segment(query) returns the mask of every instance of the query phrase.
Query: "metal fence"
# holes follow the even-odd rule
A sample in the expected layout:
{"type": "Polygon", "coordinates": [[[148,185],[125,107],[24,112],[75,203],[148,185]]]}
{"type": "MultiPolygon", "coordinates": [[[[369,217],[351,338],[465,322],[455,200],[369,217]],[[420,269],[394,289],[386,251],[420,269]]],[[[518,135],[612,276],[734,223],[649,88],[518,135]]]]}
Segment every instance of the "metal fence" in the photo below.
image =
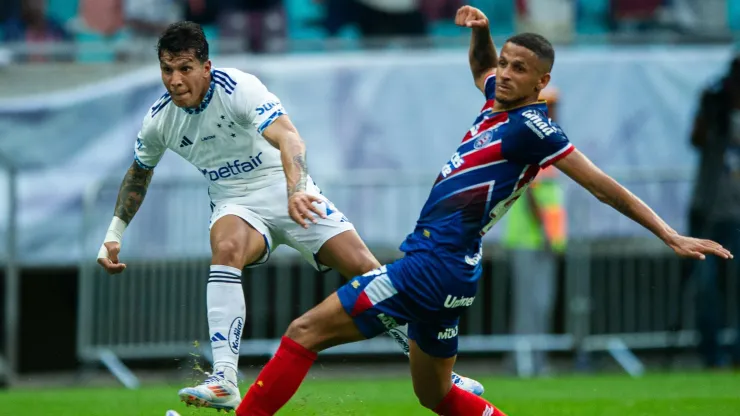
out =
{"type": "MultiPolygon", "coordinates": [[[[630,349],[695,346],[698,340],[691,289],[681,275],[681,261],[652,236],[614,212],[609,234],[600,233],[601,223],[592,220],[594,210],[608,209],[582,190],[568,187],[568,201],[572,236],[566,256],[563,286],[558,301],[563,311],[552,334],[509,336],[511,277],[505,252],[489,240],[479,294],[461,322],[460,352],[514,351],[525,364],[534,350],[607,351],[630,373],[638,376],[643,368],[630,349]]],[[[145,203],[125,236],[121,257],[129,266],[124,274],[111,278],[96,265],[94,257],[112,213],[119,181],[107,182],[90,190],[85,202],[84,248],[91,254],[81,265],[78,342],[78,357],[85,362],[102,362],[127,385],[134,388],[138,383],[122,362],[129,359],[186,357],[192,352],[208,353],[205,295],[209,258],[207,223],[210,211],[203,181],[159,180],[155,177],[145,203]]],[[[278,250],[266,266],[246,270],[243,279],[247,305],[247,322],[240,354],[269,357],[276,350],[280,336],[293,318],[318,303],[343,283],[338,273],[319,274],[290,250],[278,250]]],[[[430,186],[428,175],[389,176],[366,174],[321,182],[322,189],[352,220],[381,263],[398,258],[397,246],[413,225],[430,186]]],[[[653,186],[662,190],[652,196],[659,199],[663,192],[687,192],[690,183],[685,175],[651,173],[618,178],[638,194],[653,186]]],[[[327,354],[381,354],[398,352],[398,348],[388,336],[333,348],[327,354]]],[[[737,327],[738,280],[725,278],[725,317],[728,328],[737,327]]],[[[723,340],[728,342],[734,334],[726,329],[723,340]]],[[[667,219],[674,225],[680,218],[667,219]]]]}
{"type": "Polygon", "coordinates": [[[7,214],[7,223],[0,227],[5,228],[5,238],[0,241],[0,253],[5,255],[1,257],[4,267],[4,317],[3,324],[4,328],[3,335],[4,345],[3,352],[0,356],[0,381],[6,384],[11,384],[14,380],[16,370],[18,351],[17,338],[19,322],[19,304],[20,280],[17,262],[17,225],[18,183],[17,166],[0,152],[0,171],[7,179],[7,192],[5,196],[7,214]]]}

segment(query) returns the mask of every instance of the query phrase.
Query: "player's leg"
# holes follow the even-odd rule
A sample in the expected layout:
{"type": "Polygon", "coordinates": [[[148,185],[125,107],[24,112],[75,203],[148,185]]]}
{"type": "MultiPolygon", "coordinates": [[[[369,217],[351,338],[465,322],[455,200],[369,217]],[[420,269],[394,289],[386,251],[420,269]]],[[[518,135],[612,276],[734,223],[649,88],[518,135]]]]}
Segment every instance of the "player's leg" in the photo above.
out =
{"type": "MultiPolygon", "coordinates": [[[[321,246],[316,257],[320,264],[336,270],[346,278],[362,275],[378,267],[380,264],[354,230],[349,230],[332,237],[321,246]]],[[[451,379],[456,386],[477,395],[482,395],[484,391],[482,384],[473,379],[459,375],[453,372],[451,379]]],[[[401,325],[387,331],[388,335],[395,340],[404,354],[409,355],[408,325],[401,325]]]]}
{"type": "MultiPolygon", "coordinates": [[[[327,199],[323,208],[327,214],[327,219],[319,219],[319,223],[311,226],[307,231],[297,226],[293,234],[295,248],[302,252],[305,258],[318,269],[327,268],[336,270],[343,276],[348,279],[365,274],[378,268],[380,264],[359,236],[354,227],[341,212],[327,199]]],[[[408,356],[409,352],[408,341],[408,329],[406,325],[401,325],[387,331],[388,335],[397,342],[402,352],[408,356]]],[[[459,387],[478,395],[483,394],[484,390],[482,384],[475,380],[452,373],[452,380],[459,387]]],[[[309,191],[320,194],[319,190],[313,184],[309,187],[309,191]]]]}
{"type": "MultiPolygon", "coordinates": [[[[213,372],[201,385],[180,389],[179,396],[185,403],[200,406],[231,410],[237,407],[241,397],[237,384],[237,379],[240,339],[243,331],[246,308],[241,279],[242,270],[244,266],[255,262],[266,255],[268,249],[266,237],[252,225],[239,215],[227,214],[216,217],[211,228],[210,239],[212,251],[212,258],[207,286],[207,313],[213,360],[213,372]]],[[[262,224],[255,219],[248,219],[261,228],[262,224]]]]}
{"type": "MultiPolygon", "coordinates": [[[[282,339],[278,351],[262,370],[237,409],[236,416],[264,416],[273,415],[288,402],[298,389],[317,357],[317,353],[332,346],[363,340],[367,337],[358,328],[353,319],[345,310],[336,292],[316,307],[292,322],[282,339]]],[[[378,328],[374,333],[368,333],[371,337],[382,332],[382,328],[378,328]]]]}
{"type": "Polygon", "coordinates": [[[449,325],[433,326],[415,323],[410,324],[412,339],[410,343],[410,366],[414,391],[421,405],[440,415],[451,416],[466,416],[470,415],[495,416],[505,416],[505,414],[484,399],[460,388],[452,383],[450,377],[456,360],[457,346],[457,321],[449,325]]]}

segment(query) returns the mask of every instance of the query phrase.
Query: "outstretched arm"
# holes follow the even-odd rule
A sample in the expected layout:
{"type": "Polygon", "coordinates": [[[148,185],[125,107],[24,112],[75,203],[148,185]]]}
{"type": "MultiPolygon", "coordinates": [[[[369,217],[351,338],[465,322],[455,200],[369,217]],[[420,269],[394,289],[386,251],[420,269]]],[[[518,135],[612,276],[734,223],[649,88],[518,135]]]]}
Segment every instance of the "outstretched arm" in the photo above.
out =
{"type": "Polygon", "coordinates": [[[305,228],[309,227],[306,220],[316,223],[313,213],[321,217],[326,217],[317,206],[313,204],[323,202],[320,198],[306,193],[306,189],[308,178],[308,171],[306,159],[306,148],[303,140],[287,115],[281,115],[268,127],[262,133],[264,138],[281,152],[281,158],[287,182],[288,202],[289,213],[292,219],[305,228]]]}
{"type": "Polygon", "coordinates": [[[590,192],[602,202],[606,203],[652,232],[680,256],[698,259],[704,259],[706,254],[710,254],[725,258],[732,258],[731,253],[714,241],[691,238],[680,235],[660,218],[654,211],[641,200],[593,164],[587,157],[577,150],[555,163],[555,166],[590,192]]]}
{"type": "Polygon", "coordinates": [[[472,29],[469,54],[469,62],[476,86],[483,92],[485,91],[485,79],[495,70],[497,62],[497,55],[495,47],[490,31],[489,21],[483,12],[476,8],[469,6],[464,6],[458,10],[455,21],[458,26],[467,27],[472,29]]]}

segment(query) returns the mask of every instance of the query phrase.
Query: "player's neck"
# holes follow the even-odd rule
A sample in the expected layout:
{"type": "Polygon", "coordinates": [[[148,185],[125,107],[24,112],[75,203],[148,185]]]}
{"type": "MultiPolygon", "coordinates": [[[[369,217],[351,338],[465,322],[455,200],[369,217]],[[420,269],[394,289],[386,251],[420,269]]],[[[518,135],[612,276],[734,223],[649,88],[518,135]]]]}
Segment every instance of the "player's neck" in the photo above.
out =
{"type": "Polygon", "coordinates": [[[507,111],[529,105],[534,104],[538,102],[538,96],[533,96],[531,97],[527,97],[519,100],[507,102],[501,102],[497,100],[494,102],[493,111],[496,112],[503,111],[507,111]]]}
{"type": "Polygon", "coordinates": [[[211,87],[212,81],[212,76],[210,73],[208,76],[207,82],[206,82],[204,87],[200,93],[199,96],[198,102],[198,106],[200,106],[203,102],[208,92],[211,87]]]}

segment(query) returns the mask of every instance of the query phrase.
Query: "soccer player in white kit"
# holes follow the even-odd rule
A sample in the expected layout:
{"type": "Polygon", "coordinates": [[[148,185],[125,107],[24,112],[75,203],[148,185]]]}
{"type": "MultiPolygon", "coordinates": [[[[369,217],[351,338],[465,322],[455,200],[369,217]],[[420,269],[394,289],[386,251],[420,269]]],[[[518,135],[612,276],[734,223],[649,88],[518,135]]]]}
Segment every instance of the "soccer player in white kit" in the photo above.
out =
{"type": "MultiPolygon", "coordinates": [[[[189,21],[172,24],[161,36],[157,46],[163,82],[167,91],[147,112],[135,145],[135,159],[122,181],[112,221],[98,255],[98,263],[112,274],[120,273],[127,267],[118,260],[123,232],[142,204],[155,167],[167,149],[175,152],[195,166],[209,183],[208,191],[211,199],[210,239],[212,255],[207,291],[207,316],[215,369],[202,384],[180,390],[179,397],[188,404],[230,410],[238,406],[241,398],[237,383],[237,369],[240,341],[246,310],[241,281],[242,267],[264,264],[277,246],[285,244],[299,251],[318,270],[334,269],[347,278],[363,274],[380,266],[344,215],[321,193],[307,172],[304,143],[279,100],[254,76],[235,69],[214,69],[208,57],[208,43],[200,26],[189,21]]],[[[483,388],[477,381],[453,374],[454,384],[475,394],[483,394],[483,388]]],[[[389,333],[408,352],[406,328],[389,333]]]]}

